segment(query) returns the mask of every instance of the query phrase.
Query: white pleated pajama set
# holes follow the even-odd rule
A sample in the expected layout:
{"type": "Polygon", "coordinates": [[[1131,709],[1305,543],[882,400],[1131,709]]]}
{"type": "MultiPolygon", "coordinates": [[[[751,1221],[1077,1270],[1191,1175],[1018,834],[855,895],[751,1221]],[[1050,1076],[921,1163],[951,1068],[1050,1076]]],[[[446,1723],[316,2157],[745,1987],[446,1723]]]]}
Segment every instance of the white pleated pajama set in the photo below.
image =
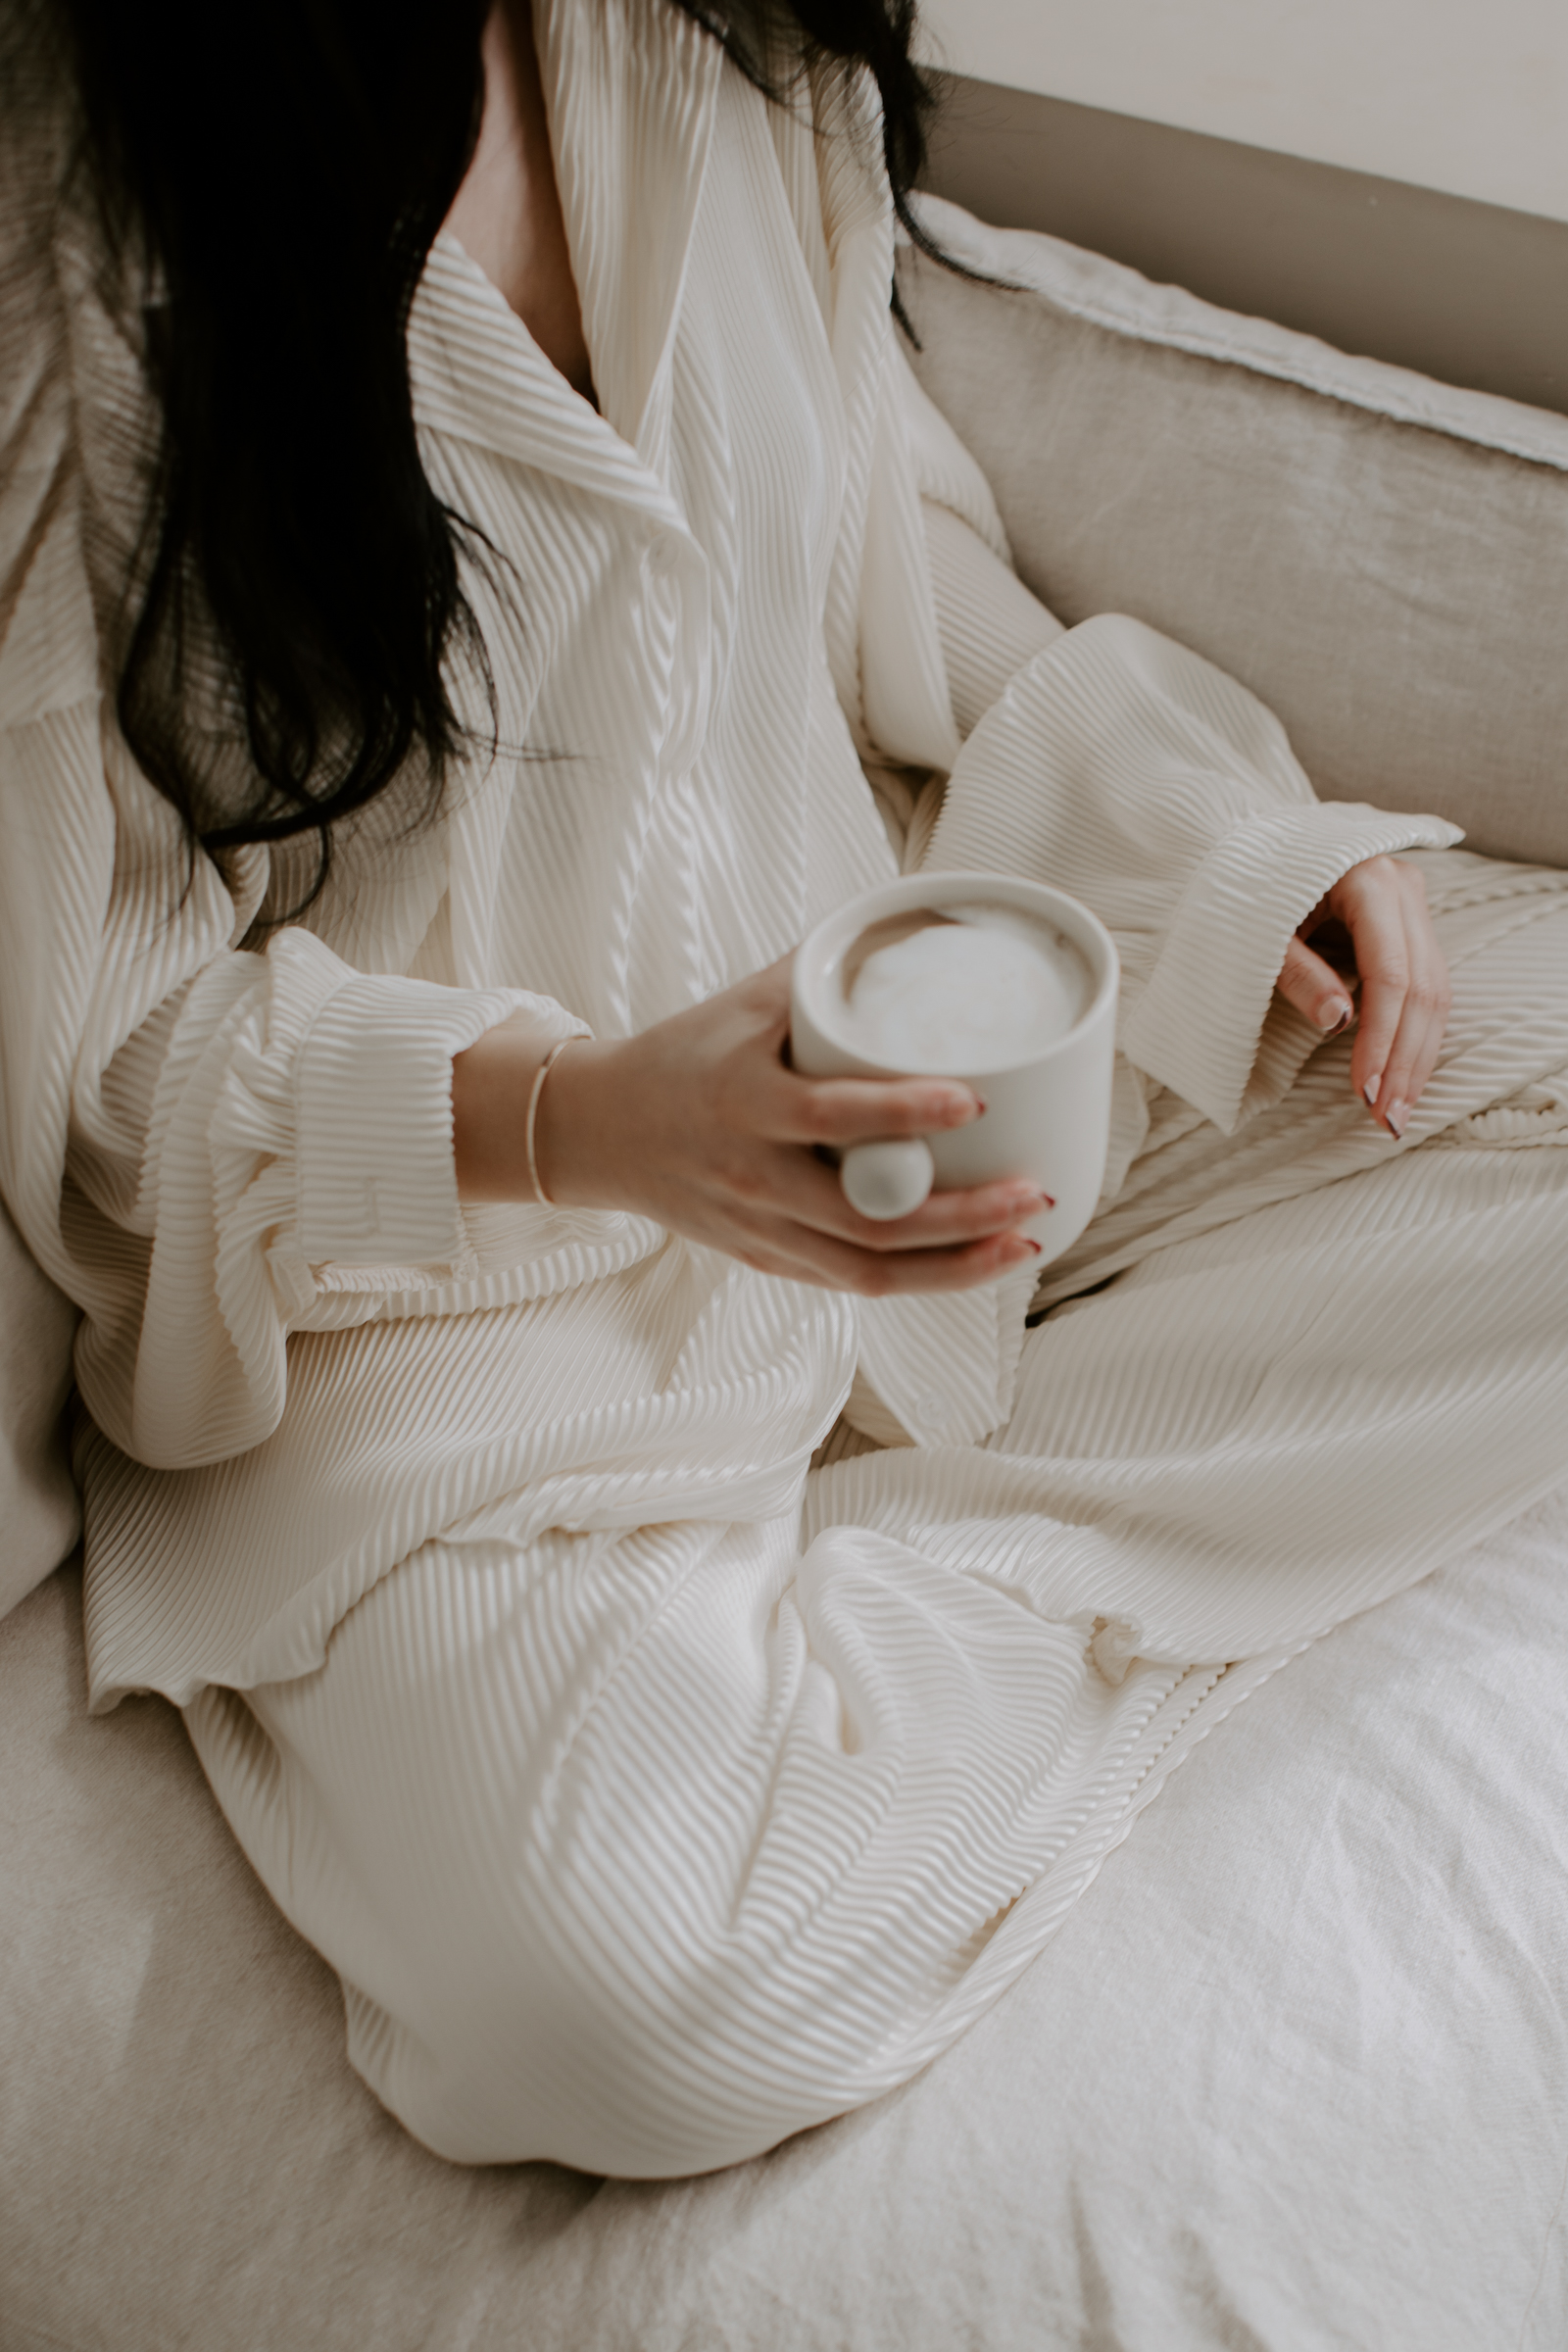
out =
{"type": "Polygon", "coordinates": [[[423,828],[397,792],[346,828],[328,888],[301,921],[251,934],[301,868],[254,848],[184,882],[177,820],[130,761],[103,692],[104,646],[132,547],[146,397],[133,348],[98,302],[86,234],[7,204],[3,302],[0,988],[5,1197],[40,1262],[79,1301],[92,1703],[151,1688],[178,1702],[221,1806],[276,1901],[343,1978],[353,2063],[409,2129],[444,2155],[665,2176],[733,2162],[907,2079],[1023,1969],[1190,1743],[1298,1646],[1417,1577],[1561,1480],[1568,1401],[1568,876],[1473,858],[1443,821],[1317,802],[1275,721],[1244,689],[1140,622],[1104,615],[1063,634],[1017,584],[984,481],[908,375],[888,312],[893,227],[865,93],[815,87],[816,122],[763,101],[667,0],[546,0],[537,13],[552,139],[601,410],[578,399],[451,237],[432,252],[410,328],[414,395],[430,480],[503,559],[466,571],[496,685],[495,732],[423,828]],[[1113,929],[1126,970],[1110,1172],[1103,1208],[1024,1321],[1032,1277],[956,1298],[869,1303],[760,1275],[631,1216],[459,1204],[451,1152],[451,1056],[517,1009],[548,1035],[628,1036],[783,956],[833,906],[897,872],[911,785],[931,773],[905,854],[932,868],[1021,870],[1080,895],[1113,929]],[[1348,866],[1384,851],[1418,857],[1455,976],[1442,1065],[1397,1145],[1350,1097],[1348,1037],[1326,1045],[1272,990],[1292,931],[1348,866]]]}

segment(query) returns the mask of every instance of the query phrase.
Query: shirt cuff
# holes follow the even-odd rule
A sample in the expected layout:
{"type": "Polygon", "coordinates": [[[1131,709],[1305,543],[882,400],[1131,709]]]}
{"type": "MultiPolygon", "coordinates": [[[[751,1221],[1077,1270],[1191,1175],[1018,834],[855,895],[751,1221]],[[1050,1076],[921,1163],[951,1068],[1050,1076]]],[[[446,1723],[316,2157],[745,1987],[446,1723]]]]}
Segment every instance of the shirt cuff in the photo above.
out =
{"type": "Polygon", "coordinates": [[[297,1228],[301,1255],[311,1265],[455,1264],[466,1251],[454,1164],[452,1060],[492,1027],[520,1011],[533,1016],[544,1040],[590,1034],[586,1025],[550,1000],[512,990],[470,991],[394,976],[354,974],[321,1004],[303,1041],[295,1066],[297,1228]]]}
{"type": "Polygon", "coordinates": [[[1123,1030],[1121,1048],[1136,1067],[1179,1095],[1227,1134],[1240,1122],[1287,946],[1299,924],[1345,872],[1368,858],[1414,849],[1450,847],[1462,839],[1461,829],[1434,816],[1401,814],[1360,805],[1326,803],[1280,809],[1234,826],[1197,866],[1177,907],[1152,971],[1123,1030]]]}

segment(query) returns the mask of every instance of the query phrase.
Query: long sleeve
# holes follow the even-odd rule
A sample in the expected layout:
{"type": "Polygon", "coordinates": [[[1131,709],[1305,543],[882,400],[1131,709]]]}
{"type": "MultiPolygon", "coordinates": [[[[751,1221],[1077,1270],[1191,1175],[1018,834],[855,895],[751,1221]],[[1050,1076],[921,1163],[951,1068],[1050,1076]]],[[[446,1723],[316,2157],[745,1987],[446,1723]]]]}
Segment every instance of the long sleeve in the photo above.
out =
{"type": "Polygon", "coordinates": [[[1063,634],[1063,624],[1017,579],[1005,532],[990,487],[977,464],[921,386],[903,351],[895,347],[892,378],[897,432],[906,448],[919,498],[924,559],[954,721],[959,738],[964,740],[1025,663],[1063,634]]]}
{"type": "Polygon", "coordinates": [[[1445,820],[1317,801],[1277,720],[1245,688],[1188,650],[1125,615],[1102,615],[1068,632],[1023,668],[969,737],[952,773],[925,861],[933,870],[1003,869],[1032,874],[1084,900],[1113,931],[1124,966],[1119,1045],[1132,1066],[1176,1092],[1227,1133],[1251,1109],[1282,1095],[1318,1036],[1273,993],[1291,935],[1334,882],[1357,861],[1401,850],[1452,846],[1462,835],[1445,820]]]}
{"type": "Polygon", "coordinates": [[[1249,1111],[1281,1099],[1318,1036],[1273,993],[1290,937],[1349,866],[1376,855],[1453,845],[1460,831],[1441,819],[1318,801],[1278,721],[1248,690],[1184,647],[1127,616],[1100,615],[1067,632],[1019,581],[984,476],[898,355],[897,419],[921,500],[931,597],[956,729],[962,738],[921,862],[935,869],[987,868],[1033,873],[1090,904],[1116,936],[1124,972],[1120,1045],[1128,1062],[1231,1132],[1249,1111]]]}
{"type": "MultiPolygon", "coordinates": [[[[514,990],[466,990],[357,970],[304,930],[284,929],[263,955],[234,948],[245,917],[215,869],[201,858],[183,900],[176,827],[143,783],[122,775],[117,824],[94,700],[0,728],[0,819],[9,848],[0,884],[3,1192],[36,1259],[84,1312],[75,1349],[78,1384],[96,1422],[127,1453],[161,1467],[183,1467],[241,1451],[270,1434],[283,1410],[288,1332],[308,1320],[333,1268],[378,1269],[385,1286],[462,1265],[466,1248],[452,1161],[451,1058],[514,1010],[531,1011],[546,1036],[581,1027],[558,1005],[514,990]]],[[[0,661],[0,696],[15,679],[0,661]]]]}
{"type": "MultiPolygon", "coordinates": [[[[56,315],[45,299],[28,314],[26,380],[10,382],[0,516],[4,627],[0,650],[0,1191],[37,1263],[83,1311],[74,1359],[84,1401],[104,1432],[137,1459],[173,1468],[223,1457],[265,1439],[283,1411],[286,1335],[309,1316],[333,1266],[397,1270],[460,1266],[466,1250],[453,1168],[450,1079],[452,1055],[515,1009],[532,1011],[546,1036],[582,1027],[557,1004],[511,989],[456,989],[357,969],[305,930],[284,929],[263,955],[238,948],[265,881],[265,853],[241,853],[227,880],[201,855],[189,868],[176,815],[137,771],[102,708],[95,612],[83,550],[83,480],[56,315]]],[[[439,895],[439,870],[411,859],[411,887],[439,895]]]]}
{"type": "MultiPolygon", "coordinates": [[[[1124,971],[1105,1200],[1115,1197],[1149,1131],[1150,1098],[1163,1085],[1227,1133],[1287,1092],[1320,1037],[1275,991],[1290,936],[1340,875],[1373,855],[1454,844],[1459,830],[1438,819],[1318,802],[1278,722],[1246,689],[1180,645],[1128,617],[1102,614],[1066,631],[1016,579],[1003,524],[980,468],[918,385],[888,326],[860,596],[860,705],[872,743],[887,757],[935,771],[911,824],[906,866],[1027,874],[1080,898],[1108,925],[1124,971]]],[[[954,1299],[871,1302],[861,1307],[861,1382],[850,1415],[884,1442],[903,1430],[917,1443],[978,1441],[1009,1411],[1028,1276],[954,1299]]]]}
{"type": "Polygon", "coordinates": [[[1064,634],[1063,627],[970,523],[956,509],[922,495],[922,515],[935,611],[955,722],[959,736],[965,741],[1021,668],[1064,634]]]}

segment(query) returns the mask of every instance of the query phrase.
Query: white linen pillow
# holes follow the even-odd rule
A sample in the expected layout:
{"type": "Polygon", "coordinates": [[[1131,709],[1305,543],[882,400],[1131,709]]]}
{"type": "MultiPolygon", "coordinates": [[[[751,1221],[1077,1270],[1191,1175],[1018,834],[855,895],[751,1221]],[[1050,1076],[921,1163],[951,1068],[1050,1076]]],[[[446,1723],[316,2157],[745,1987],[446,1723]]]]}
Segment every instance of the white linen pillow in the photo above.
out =
{"type": "Polygon", "coordinates": [[[1321,797],[1438,814],[1466,827],[1469,848],[1507,858],[1568,866],[1568,417],[1446,385],[1222,310],[1049,235],[991,228],[950,203],[921,200],[930,230],[958,261],[1020,291],[970,282],[906,250],[900,281],[920,344],[915,372],[989,477],[1023,579],[1069,625],[1106,610],[1132,613],[1187,644],[1243,681],[1279,714],[1321,797]]]}
{"type": "Polygon", "coordinates": [[[79,1530],[79,1510],[67,1460],[61,1419],[72,1382],[71,1352],[77,1311],[44,1276],[26,1250],[8,1213],[0,1204],[0,1617],[16,1604],[60,1563],[75,1543],[79,1530]]]}

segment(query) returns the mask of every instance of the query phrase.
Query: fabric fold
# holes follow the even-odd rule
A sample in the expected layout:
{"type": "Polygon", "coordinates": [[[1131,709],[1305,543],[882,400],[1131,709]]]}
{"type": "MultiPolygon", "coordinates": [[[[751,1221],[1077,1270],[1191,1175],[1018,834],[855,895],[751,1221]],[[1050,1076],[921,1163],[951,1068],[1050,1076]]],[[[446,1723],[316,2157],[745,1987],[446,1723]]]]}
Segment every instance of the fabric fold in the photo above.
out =
{"type": "MultiPolygon", "coordinates": [[[[1403,815],[1347,804],[1320,804],[1252,819],[1229,831],[1199,863],[1187,883],[1152,970],[1122,1032],[1122,1049],[1136,1067],[1182,1096],[1226,1134],[1236,1132],[1265,1025],[1290,939],[1324,895],[1354,865],[1377,857],[1456,845],[1461,830],[1438,818],[1403,815]]],[[[1303,1022],[1299,1024],[1300,1060],[1321,1039],[1303,1022]]],[[[1275,1087],[1296,1074],[1283,1069],[1272,1074],[1275,1087]]]]}
{"type": "Polygon", "coordinates": [[[1237,1124],[1290,936],[1334,881],[1362,858],[1402,849],[1452,846],[1461,833],[1444,820],[1317,802],[1277,719],[1243,687],[1191,651],[1126,615],[1101,615],[1066,633],[1021,670],[971,734],[952,775],[924,863],[929,871],[1021,871],[1083,900],[1112,930],[1124,970],[1118,1045],[1131,1063],[1176,1091],[1227,1133],[1237,1124]]]}
{"type": "Polygon", "coordinates": [[[378,1269],[384,1286],[407,1281],[410,1266],[462,1268],[468,1253],[452,1164],[451,1075],[453,1055],[515,1011],[534,1019],[543,1038],[581,1033],[584,1026],[552,1003],[514,990],[468,991],[356,971],[306,931],[281,932],[267,953],[220,956],[188,992],[157,1073],[146,1124],[138,1223],[151,1242],[139,1320],[82,1332],[77,1380],[99,1425],[143,1462],[183,1470],[244,1450],[267,1437],[282,1417],[287,1390],[286,1340],[313,1306],[332,1262],[378,1269]],[[207,1296],[216,1298],[218,1317],[203,1315],[207,1296]]]}
{"type": "Polygon", "coordinates": [[[390,976],[350,977],[325,1000],[302,1041],[293,1073],[298,1141],[294,1166],[299,1247],[306,1260],[357,1266],[458,1263],[466,1251],[453,1161],[451,1076],[453,1059],[491,1027],[516,1013],[529,1017],[545,1043],[589,1032],[552,1002],[514,991],[466,991],[390,976]]]}

